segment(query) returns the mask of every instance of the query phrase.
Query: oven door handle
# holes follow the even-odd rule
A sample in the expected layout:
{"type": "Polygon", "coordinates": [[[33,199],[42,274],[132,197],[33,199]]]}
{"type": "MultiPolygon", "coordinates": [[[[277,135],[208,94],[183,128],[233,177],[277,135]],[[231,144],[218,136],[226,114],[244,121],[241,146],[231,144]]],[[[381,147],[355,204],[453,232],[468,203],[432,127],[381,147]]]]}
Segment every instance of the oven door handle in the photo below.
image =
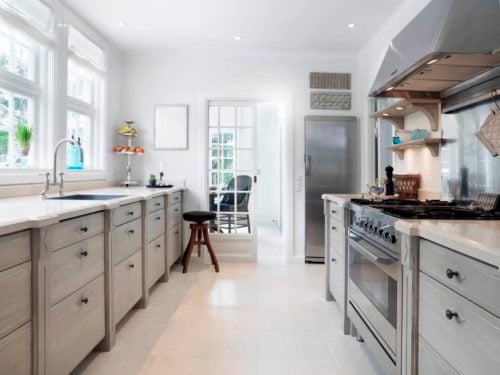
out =
{"type": "Polygon", "coordinates": [[[349,245],[353,247],[357,251],[359,252],[372,261],[385,265],[390,265],[397,262],[394,258],[388,256],[384,253],[360,238],[356,236],[354,238],[359,238],[357,243],[351,234],[349,237],[349,245]],[[362,242],[364,246],[361,246],[358,242],[362,242]]]}

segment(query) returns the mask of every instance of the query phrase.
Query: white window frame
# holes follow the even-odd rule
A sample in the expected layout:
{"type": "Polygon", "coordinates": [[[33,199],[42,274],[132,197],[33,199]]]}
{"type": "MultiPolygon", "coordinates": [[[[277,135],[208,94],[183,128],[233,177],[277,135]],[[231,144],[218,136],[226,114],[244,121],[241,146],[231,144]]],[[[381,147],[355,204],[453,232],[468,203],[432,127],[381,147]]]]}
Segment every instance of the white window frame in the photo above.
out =
{"type": "MultiPolygon", "coordinates": [[[[0,185],[11,185],[29,183],[41,183],[40,172],[51,172],[52,168],[54,146],[60,140],[67,137],[67,110],[88,114],[89,110],[88,103],[67,97],[68,61],[68,28],[70,24],[104,51],[105,55],[109,59],[111,49],[109,45],[96,31],[91,28],[58,0],[40,0],[52,9],[55,21],[55,41],[52,56],[44,61],[38,61],[37,64],[52,64],[52,69],[46,80],[42,77],[36,77],[42,79],[42,89],[49,90],[50,95],[41,95],[40,99],[36,104],[36,115],[43,116],[47,119],[45,131],[36,134],[41,137],[37,143],[41,146],[36,148],[36,155],[41,167],[36,169],[12,168],[0,168],[0,185]]],[[[69,172],[64,180],[72,181],[104,180],[108,178],[107,157],[108,140],[106,128],[107,110],[107,73],[103,72],[97,95],[101,106],[93,109],[92,119],[95,126],[93,130],[93,150],[84,150],[92,153],[93,163],[97,168],[69,172]]],[[[65,170],[66,164],[65,147],[59,151],[57,163],[59,170],[65,170]]],[[[14,82],[18,80],[30,81],[10,73],[13,77],[8,78],[14,82]]],[[[32,93],[35,88],[26,85],[26,90],[32,93]]],[[[0,75],[9,73],[0,71],[0,75]]],[[[5,86],[8,91],[13,88],[5,86]]],[[[37,117],[34,123],[38,123],[37,117]]],[[[15,90],[21,94],[25,94],[15,90]]]]}

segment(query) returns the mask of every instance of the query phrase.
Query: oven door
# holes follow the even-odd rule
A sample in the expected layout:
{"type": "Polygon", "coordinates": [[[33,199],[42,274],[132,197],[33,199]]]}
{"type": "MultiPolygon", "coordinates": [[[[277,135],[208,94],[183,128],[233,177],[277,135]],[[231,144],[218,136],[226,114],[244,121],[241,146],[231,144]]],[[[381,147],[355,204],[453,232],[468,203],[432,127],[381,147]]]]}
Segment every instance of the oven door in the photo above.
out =
{"type": "Polygon", "coordinates": [[[349,260],[349,300],[363,320],[370,328],[391,358],[396,362],[397,344],[398,314],[399,292],[398,285],[401,279],[401,266],[399,261],[371,243],[350,231],[348,244],[349,260]]]}

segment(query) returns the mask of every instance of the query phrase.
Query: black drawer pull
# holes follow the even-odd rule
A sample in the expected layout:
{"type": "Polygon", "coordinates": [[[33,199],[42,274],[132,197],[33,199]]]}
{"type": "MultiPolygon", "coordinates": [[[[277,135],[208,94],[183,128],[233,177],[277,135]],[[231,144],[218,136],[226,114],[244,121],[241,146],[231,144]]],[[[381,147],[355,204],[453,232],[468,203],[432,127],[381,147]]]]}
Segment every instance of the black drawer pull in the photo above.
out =
{"type": "Polygon", "coordinates": [[[176,209],[173,211],[177,212],[180,210],[178,209],[176,209]]]}
{"type": "Polygon", "coordinates": [[[337,227],[336,226],[332,226],[331,230],[332,229],[333,230],[337,230],[337,227]]]}
{"type": "Polygon", "coordinates": [[[334,258],[331,258],[332,263],[333,262],[334,262],[338,261],[334,258]]]}
{"type": "Polygon", "coordinates": [[[449,279],[453,279],[453,277],[457,277],[459,276],[459,272],[448,268],[446,271],[446,275],[449,279]]]}
{"type": "Polygon", "coordinates": [[[130,234],[134,234],[135,232],[135,230],[131,229],[132,230],[128,230],[129,235],[130,234]]]}
{"type": "Polygon", "coordinates": [[[458,313],[449,309],[448,309],[445,311],[445,315],[448,320],[452,320],[454,317],[458,318],[458,313]]]}
{"type": "Polygon", "coordinates": [[[179,234],[178,230],[177,232],[176,230],[175,234],[179,234]]]}
{"type": "Polygon", "coordinates": [[[331,214],[335,214],[338,212],[335,210],[330,211],[333,213],[331,214]]]}
{"type": "Polygon", "coordinates": [[[156,217],[156,220],[159,221],[161,220],[161,217],[156,217]]]}
{"type": "Polygon", "coordinates": [[[136,266],[134,264],[130,264],[129,267],[130,268],[132,269],[136,266]]]}
{"type": "Polygon", "coordinates": [[[156,244],[156,248],[161,248],[161,244],[156,244]]]}
{"type": "Polygon", "coordinates": [[[178,200],[179,200],[179,197],[176,197],[173,199],[178,200]]]}
{"type": "Polygon", "coordinates": [[[161,204],[160,202],[156,202],[155,205],[156,206],[158,207],[162,205],[161,204]]]}
{"type": "Polygon", "coordinates": [[[134,212],[133,211],[129,211],[128,214],[129,216],[133,216],[134,214],[134,212]]]}
{"type": "Polygon", "coordinates": [[[82,304],[88,304],[89,300],[89,299],[85,297],[86,298],[82,298],[81,301],[82,304]]]}
{"type": "Polygon", "coordinates": [[[83,257],[87,257],[88,255],[88,251],[84,250],[83,249],[80,253],[81,256],[83,257]]]}
{"type": "Polygon", "coordinates": [[[84,226],[80,228],[80,231],[84,233],[87,233],[88,231],[88,227],[86,226],[84,226]]]}

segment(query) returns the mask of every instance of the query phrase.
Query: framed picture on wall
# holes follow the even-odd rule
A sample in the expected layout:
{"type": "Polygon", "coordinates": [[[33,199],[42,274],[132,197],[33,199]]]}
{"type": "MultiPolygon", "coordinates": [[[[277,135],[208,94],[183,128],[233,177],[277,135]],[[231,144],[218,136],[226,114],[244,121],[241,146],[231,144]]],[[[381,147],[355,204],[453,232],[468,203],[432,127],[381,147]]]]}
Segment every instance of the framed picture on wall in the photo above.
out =
{"type": "Polygon", "coordinates": [[[167,104],[165,105],[156,105],[154,111],[154,149],[161,150],[183,150],[188,148],[188,105],[167,104]]]}

